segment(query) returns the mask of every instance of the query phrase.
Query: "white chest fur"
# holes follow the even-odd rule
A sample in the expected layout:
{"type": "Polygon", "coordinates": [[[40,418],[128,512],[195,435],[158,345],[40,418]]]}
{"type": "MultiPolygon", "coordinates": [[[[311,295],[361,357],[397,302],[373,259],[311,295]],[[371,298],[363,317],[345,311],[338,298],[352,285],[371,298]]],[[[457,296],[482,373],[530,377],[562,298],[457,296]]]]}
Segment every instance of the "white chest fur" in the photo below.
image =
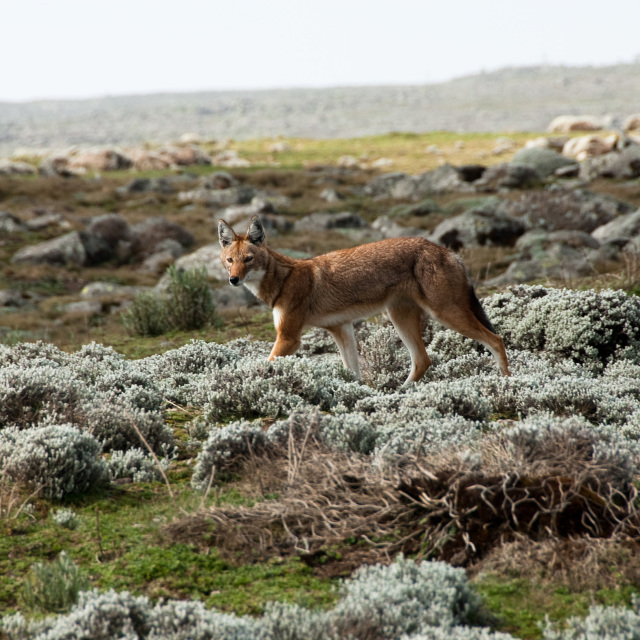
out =
{"type": "Polygon", "coordinates": [[[265,270],[252,270],[248,275],[243,284],[254,296],[258,297],[258,293],[262,279],[265,274],[265,270]]]}

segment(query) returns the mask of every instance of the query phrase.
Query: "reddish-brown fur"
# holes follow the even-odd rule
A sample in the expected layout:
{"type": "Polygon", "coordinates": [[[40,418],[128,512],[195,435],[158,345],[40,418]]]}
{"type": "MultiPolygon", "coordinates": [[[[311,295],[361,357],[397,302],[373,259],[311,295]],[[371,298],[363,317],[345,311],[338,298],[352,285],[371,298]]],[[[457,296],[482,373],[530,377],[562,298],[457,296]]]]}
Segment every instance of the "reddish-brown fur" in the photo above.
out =
{"type": "Polygon", "coordinates": [[[252,219],[246,235],[236,234],[223,219],[218,222],[222,248],[221,259],[229,273],[231,285],[244,284],[273,309],[277,338],[269,359],[292,354],[298,349],[303,328],[310,326],[326,328],[337,342],[344,365],[359,374],[358,358],[352,322],[385,310],[411,355],[412,367],[407,382],[419,381],[431,364],[422,339],[422,318],[425,311],[444,325],[484,344],[494,355],[503,375],[509,375],[508,363],[502,339],[495,334],[476,297],[462,263],[453,252],[422,238],[404,238],[390,239],[332,252],[305,260],[293,259],[266,247],[264,230],[258,216],[252,219]]]}

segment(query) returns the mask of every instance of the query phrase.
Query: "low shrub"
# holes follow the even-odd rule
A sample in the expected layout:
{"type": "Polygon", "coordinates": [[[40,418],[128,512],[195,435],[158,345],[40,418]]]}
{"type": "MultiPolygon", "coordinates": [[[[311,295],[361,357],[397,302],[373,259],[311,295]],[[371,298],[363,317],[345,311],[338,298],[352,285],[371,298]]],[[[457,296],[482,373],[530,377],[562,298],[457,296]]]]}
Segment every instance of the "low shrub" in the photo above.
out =
{"type": "Polygon", "coordinates": [[[55,425],[21,430],[10,428],[0,431],[0,468],[9,478],[34,490],[39,488],[43,497],[53,500],[60,500],[69,495],[85,492],[91,488],[98,487],[108,482],[108,475],[105,461],[100,457],[101,447],[95,438],[70,425],[55,425]]]}
{"type": "Polygon", "coordinates": [[[31,569],[31,573],[24,582],[21,594],[23,602],[27,608],[41,612],[58,613],[68,611],[77,600],[79,592],[88,588],[88,580],[79,572],[78,568],[67,554],[63,550],[57,560],[50,563],[37,563],[31,569]]]}

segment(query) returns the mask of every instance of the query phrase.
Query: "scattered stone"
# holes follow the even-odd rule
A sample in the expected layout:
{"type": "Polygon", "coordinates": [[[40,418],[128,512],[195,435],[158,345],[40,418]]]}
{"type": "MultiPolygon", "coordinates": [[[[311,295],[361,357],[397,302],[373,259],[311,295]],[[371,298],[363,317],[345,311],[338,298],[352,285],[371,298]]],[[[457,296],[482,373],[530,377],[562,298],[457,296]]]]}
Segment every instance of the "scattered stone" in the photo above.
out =
{"type": "Polygon", "coordinates": [[[132,227],[132,243],[131,250],[133,255],[139,260],[143,260],[155,253],[159,253],[168,250],[176,257],[183,254],[185,249],[193,245],[194,241],[193,235],[179,225],[160,217],[153,217],[132,227]]]}
{"type": "Polygon", "coordinates": [[[120,151],[113,149],[96,149],[79,152],[68,159],[68,168],[77,171],[111,171],[128,169],[132,167],[134,163],[132,159],[120,151]]]}
{"type": "Polygon", "coordinates": [[[481,178],[472,184],[477,191],[486,192],[492,192],[504,189],[519,189],[534,188],[542,184],[542,179],[535,168],[527,165],[515,163],[503,163],[489,166],[481,178]]]}
{"type": "MultiPolygon", "coordinates": [[[[164,273],[168,267],[175,263],[176,257],[171,249],[166,249],[152,254],[143,261],[138,270],[145,273],[160,274],[164,273]]],[[[180,256],[184,253],[184,249],[178,244],[179,250],[178,252],[180,256]]],[[[171,243],[176,241],[167,241],[171,243]]]]}
{"type": "Polygon", "coordinates": [[[211,159],[211,164],[217,166],[221,166],[229,168],[243,168],[250,167],[251,163],[247,160],[239,157],[238,152],[234,150],[224,150],[211,159]]]}
{"type": "Polygon", "coordinates": [[[502,155],[511,151],[518,145],[514,140],[506,137],[500,137],[496,139],[494,148],[492,152],[493,155],[502,155]]]}
{"type": "Polygon", "coordinates": [[[364,195],[375,198],[390,198],[393,187],[400,181],[411,178],[406,173],[398,172],[393,172],[377,176],[370,180],[364,188],[364,195]]]}
{"type": "Polygon", "coordinates": [[[392,220],[387,216],[380,216],[371,225],[372,229],[379,231],[384,238],[390,238],[409,237],[422,236],[426,237],[427,233],[423,230],[415,227],[405,227],[392,220]]]}
{"type": "Polygon", "coordinates": [[[548,128],[549,133],[563,133],[575,131],[595,131],[604,129],[606,124],[603,119],[596,116],[588,115],[562,115],[553,119],[548,128]]]}
{"type": "Polygon", "coordinates": [[[568,165],[559,168],[554,171],[554,177],[563,179],[570,178],[577,178],[580,173],[580,165],[576,163],[577,164],[572,165],[568,165]]]}
{"type": "Polygon", "coordinates": [[[17,217],[9,213],[4,211],[0,211],[0,232],[5,233],[10,233],[23,232],[27,230],[27,226],[17,217]]]}
{"type": "Polygon", "coordinates": [[[5,159],[0,159],[0,175],[6,176],[17,175],[31,175],[36,173],[36,168],[32,165],[28,163],[19,161],[12,161],[5,159]]]}
{"type": "Polygon", "coordinates": [[[214,207],[227,207],[232,205],[249,204],[257,192],[252,187],[246,186],[238,186],[222,189],[213,190],[209,189],[198,189],[190,191],[185,191],[178,193],[178,202],[183,203],[191,203],[214,207]]]}
{"type": "Polygon", "coordinates": [[[566,189],[555,186],[551,188],[523,193],[518,200],[504,200],[500,208],[511,216],[522,220],[527,228],[542,228],[550,231],[560,229],[574,229],[590,233],[598,227],[612,220],[621,214],[632,211],[633,207],[610,196],[591,192],[585,189],[566,189]]]}
{"type": "Polygon", "coordinates": [[[101,314],[103,310],[101,301],[84,300],[67,304],[62,307],[63,312],[89,315],[89,316],[101,314]]]}
{"type": "Polygon", "coordinates": [[[318,212],[306,216],[295,223],[295,231],[299,232],[303,231],[308,232],[326,231],[332,229],[344,229],[363,228],[367,226],[365,220],[358,215],[350,212],[332,213],[318,212]]]}
{"type": "Polygon", "coordinates": [[[15,264],[29,264],[76,265],[85,266],[88,262],[88,256],[80,233],[75,231],[54,239],[22,248],[12,257],[11,262],[15,264]]]}
{"type": "Polygon", "coordinates": [[[617,133],[606,137],[594,135],[583,136],[569,139],[563,147],[562,152],[563,156],[576,159],[580,161],[584,160],[589,157],[598,156],[608,153],[615,149],[619,139],[617,133]]]}
{"type": "Polygon", "coordinates": [[[640,130],[640,114],[634,114],[629,116],[624,120],[623,127],[623,131],[635,131],[640,130]]]}
{"type": "Polygon", "coordinates": [[[88,284],[81,290],[80,295],[87,298],[113,297],[125,297],[132,298],[143,290],[146,290],[146,287],[142,287],[123,285],[108,282],[96,281],[88,284]]]}
{"type": "Polygon", "coordinates": [[[41,212],[41,213],[30,219],[25,222],[26,227],[31,231],[38,231],[54,225],[61,225],[65,222],[64,218],[61,214],[50,212],[41,212]]]}
{"type": "Polygon", "coordinates": [[[552,176],[558,168],[569,165],[574,165],[575,161],[565,157],[555,151],[548,149],[531,147],[533,148],[524,148],[517,151],[511,160],[511,164],[524,165],[535,169],[542,179],[552,176]]]}
{"type": "Polygon", "coordinates": [[[38,168],[40,175],[47,177],[74,177],[82,174],[83,170],[73,169],[69,166],[69,158],[62,156],[55,156],[53,157],[45,158],[40,164],[38,168]]]}
{"type": "Polygon", "coordinates": [[[444,220],[432,232],[428,239],[457,251],[462,247],[485,246],[513,246],[519,236],[525,232],[526,226],[521,220],[517,220],[498,210],[486,207],[488,208],[473,208],[458,216],[444,220]]]}
{"type": "Polygon", "coordinates": [[[361,167],[359,160],[353,156],[349,155],[345,155],[338,158],[337,162],[337,166],[343,168],[356,169],[360,169],[361,167]]]}
{"type": "Polygon", "coordinates": [[[559,152],[561,152],[564,145],[570,138],[563,136],[561,137],[541,137],[530,140],[525,143],[525,148],[535,148],[550,149],[559,152]]]}
{"type": "Polygon", "coordinates": [[[231,174],[221,171],[216,171],[206,176],[202,177],[200,183],[203,188],[215,190],[222,189],[228,189],[237,186],[238,182],[231,174]]]}
{"type": "Polygon", "coordinates": [[[618,238],[632,238],[640,235],[640,209],[637,211],[618,216],[609,222],[594,229],[591,234],[593,238],[601,242],[605,242],[614,240],[618,238]]]}
{"type": "Polygon", "coordinates": [[[394,160],[387,158],[380,158],[370,163],[370,167],[374,169],[389,169],[395,164],[394,160]]]}
{"type": "MultiPolygon", "coordinates": [[[[212,291],[214,304],[217,311],[230,310],[239,308],[259,306],[261,303],[245,286],[236,287],[228,286],[224,286],[212,291]]],[[[228,283],[228,275],[224,277],[228,283]]]]}
{"type": "Polygon", "coordinates": [[[587,158],[580,164],[580,178],[587,182],[599,177],[618,179],[634,179],[640,177],[640,145],[636,144],[632,144],[622,149],[614,151],[605,155],[587,158]]]}
{"type": "Polygon", "coordinates": [[[212,158],[198,147],[191,145],[183,145],[179,146],[173,146],[160,148],[156,152],[157,156],[167,162],[169,166],[177,167],[195,165],[208,165],[212,164],[212,158]]]}
{"type": "Polygon", "coordinates": [[[168,178],[135,178],[126,185],[116,189],[116,193],[121,196],[134,194],[153,193],[157,193],[166,195],[170,195],[176,192],[176,188],[168,178]]]}
{"type": "MultiPolygon", "coordinates": [[[[183,256],[176,260],[176,267],[181,269],[188,270],[205,267],[208,277],[214,278],[228,283],[228,273],[220,261],[221,248],[218,242],[206,245],[189,254],[183,256]]],[[[169,280],[168,276],[166,273],[158,284],[158,288],[165,288],[169,280]]]]}
{"type": "Polygon", "coordinates": [[[344,199],[344,198],[336,189],[332,188],[325,188],[319,195],[319,197],[327,202],[332,203],[338,202],[344,199]]]}

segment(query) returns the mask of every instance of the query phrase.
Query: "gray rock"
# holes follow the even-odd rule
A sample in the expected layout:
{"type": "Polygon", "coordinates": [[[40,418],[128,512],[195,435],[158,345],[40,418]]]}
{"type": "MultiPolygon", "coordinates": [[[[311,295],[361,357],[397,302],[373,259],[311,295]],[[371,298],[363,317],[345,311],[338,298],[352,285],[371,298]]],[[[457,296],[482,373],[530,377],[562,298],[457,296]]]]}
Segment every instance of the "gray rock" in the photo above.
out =
{"type": "Polygon", "coordinates": [[[26,247],[20,250],[12,257],[11,262],[15,264],[27,264],[78,265],[85,266],[88,262],[88,256],[80,233],[75,231],[39,244],[26,247]]]}
{"type": "Polygon", "coordinates": [[[619,216],[607,223],[596,228],[591,235],[597,240],[604,242],[619,238],[629,238],[640,235],[640,209],[634,212],[619,216]]]}
{"type": "Polygon", "coordinates": [[[166,250],[165,242],[171,240],[185,248],[192,246],[194,242],[192,234],[178,224],[169,221],[161,217],[153,217],[131,227],[132,244],[131,249],[132,254],[139,260],[143,260],[154,254],[166,250]]]}
{"type": "Polygon", "coordinates": [[[309,232],[324,231],[332,229],[344,229],[363,228],[367,226],[365,220],[358,215],[350,212],[331,213],[319,212],[306,216],[295,223],[295,232],[305,231],[309,232]]]}
{"type": "Polygon", "coordinates": [[[76,313],[90,315],[96,315],[102,313],[102,303],[99,301],[89,300],[85,300],[67,304],[62,307],[63,312],[76,313]]]}
{"type": "MultiPolygon", "coordinates": [[[[154,253],[145,259],[140,266],[138,270],[142,272],[156,274],[164,273],[170,265],[171,266],[175,261],[175,257],[172,251],[168,249],[154,253]]],[[[176,241],[167,241],[171,243],[176,241]]]]}
{"type": "Polygon", "coordinates": [[[26,226],[20,219],[13,215],[9,213],[4,211],[0,211],[0,232],[6,233],[10,233],[23,232],[27,230],[26,226]]]}
{"type": "Polygon", "coordinates": [[[87,298],[110,297],[123,297],[132,298],[142,291],[148,289],[145,287],[140,287],[123,285],[107,282],[98,281],[87,284],[81,291],[81,296],[87,298]]]}
{"type": "Polygon", "coordinates": [[[640,177],[640,145],[633,144],[621,150],[614,151],[606,154],[587,158],[581,163],[580,172],[580,178],[586,181],[589,181],[599,177],[618,179],[634,179],[640,177]]]}
{"type": "Polygon", "coordinates": [[[513,246],[519,236],[525,232],[526,228],[522,222],[499,211],[483,208],[477,208],[468,211],[458,216],[444,220],[432,232],[428,239],[455,250],[465,247],[480,246],[513,246]]]}
{"type": "MultiPolygon", "coordinates": [[[[228,273],[220,261],[221,248],[218,242],[206,245],[189,254],[180,257],[175,263],[177,268],[188,270],[198,268],[205,268],[209,277],[228,282],[228,273]]],[[[165,288],[168,281],[168,276],[166,273],[161,279],[157,286],[160,288],[165,288]]]]}
{"type": "Polygon", "coordinates": [[[176,192],[176,188],[168,178],[135,178],[125,186],[116,188],[116,193],[121,196],[139,194],[156,193],[170,195],[176,192]]]}
{"type": "Polygon", "coordinates": [[[395,184],[400,181],[409,178],[408,174],[400,172],[393,172],[377,176],[368,182],[364,189],[364,194],[369,197],[380,198],[387,198],[391,197],[391,191],[395,184]]]}
{"type": "Polygon", "coordinates": [[[227,207],[232,205],[247,204],[255,197],[256,192],[252,187],[246,186],[239,186],[215,190],[207,189],[199,189],[179,192],[177,197],[179,202],[187,204],[191,203],[214,207],[227,207]]]}
{"type": "Polygon", "coordinates": [[[338,202],[344,199],[344,196],[335,189],[333,188],[325,188],[319,195],[319,197],[327,202],[332,203],[338,202]]]}
{"type": "Polygon", "coordinates": [[[38,231],[54,225],[59,225],[64,222],[64,217],[60,214],[49,212],[45,212],[30,219],[25,222],[26,227],[31,231],[38,231]]]}
{"type": "Polygon", "coordinates": [[[564,166],[575,165],[575,160],[563,157],[561,154],[551,149],[531,147],[521,149],[516,152],[511,160],[511,164],[515,164],[524,165],[535,169],[542,179],[552,176],[556,170],[564,166]]]}
{"type": "Polygon", "coordinates": [[[386,216],[379,216],[372,224],[372,229],[380,232],[384,238],[395,238],[404,237],[425,236],[427,235],[425,231],[421,229],[413,227],[405,227],[392,220],[386,216]]]}
{"type": "Polygon", "coordinates": [[[238,308],[259,306],[261,303],[245,286],[235,287],[229,285],[220,288],[213,291],[213,299],[216,310],[230,310],[238,308]]]}
{"type": "Polygon", "coordinates": [[[105,238],[100,235],[84,231],[79,232],[80,238],[84,246],[86,254],[85,265],[98,265],[111,259],[115,256],[114,248],[105,238]]]}
{"type": "Polygon", "coordinates": [[[417,176],[407,176],[395,182],[388,192],[391,198],[398,199],[421,200],[429,196],[454,192],[474,192],[474,187],[463,180],[457,170],[448,163],[433,170],[417,176]]]}
{"type": "Polygon", "coordinates": [[[538,186],[542,183],[542,178],[535,168],[524,164],[510,163],[502,163],[488,167],[483,176],[473,184],[477,191],[490,192],[502,189],[519,189],[532,188],[538,186]]]}
{"type": "Polygon", "coordinates": [[[214,190],[226,189],[237,186],[238,182],[230,173],[222,171],[217,171],[201,178],[200,183],[203,188],[214,190]]]}
{"type": "Polygon", "coordinates": [[[612,220],[619,215],[633,210],[631,206],[608,195],[599,194],[583,189],[566,189],[555,186],[542,190],[535,190],[523,193],[518,200],[503,200],[501,209],[513,217],[522,220],[527,228],[542,228],[547,230],[568,229],[580,230],[590,233],[599,226],[612,220]]]}
{"type": "Polygon", "coordinates": [[[119,242],[130,240],[132,232],[128,221],[122,216],[118,214],[105,214],[92,219],[87,228],[87,232],[101,237],[115,250],[119,242]]]}
{"type": "Polygon", "coordinates": [[[36,170],[34,166],[25,162],[11,161],[4,159],[0,159],[0,175],[8,176],[15,175],[31,175],[36,173],[36,170]]]}

